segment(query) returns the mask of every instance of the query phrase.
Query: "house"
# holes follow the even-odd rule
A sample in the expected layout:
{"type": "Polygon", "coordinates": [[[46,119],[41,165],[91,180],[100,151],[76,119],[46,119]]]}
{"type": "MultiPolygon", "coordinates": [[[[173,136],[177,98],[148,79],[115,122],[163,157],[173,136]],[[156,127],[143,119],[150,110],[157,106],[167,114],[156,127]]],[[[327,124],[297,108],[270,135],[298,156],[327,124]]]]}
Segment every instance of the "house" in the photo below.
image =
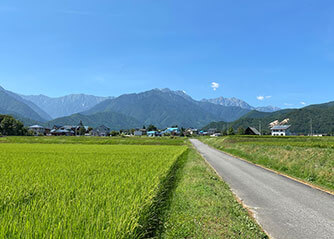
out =
{"type": "Polygon", "coordinates": [[[134,136],[139,136],[146,135],[146,129],[135,129],[134,134],[133,132],[134,136]]]}
{"type": "Polygon", "coordinates": [[[201,130],[199,133],[199,135],[205,136],[208,135],[208,132],[201,130]]]}
{"type": "Polygon", "coordinates": [[[140,129],[140,130],[142,133],[142,135],[146,135],[147,134],[147,130],[145,129],[140,129]]]}
{"type": "Polygon", "coordinates": [[[175,136],[176,135],[180,135],[181,132],[180,132],[179,128],[168,128],[160,133],[163,135],[171,135],[175,136]]]}
{"type": "Polygon", "coordinates": [[[141,130],[137,129],[134,131],[134,136],[142,136],[143,134],[141,130]]]}
{"type": "Polygon", "coordinates": [[[212,135],[216,133],[217,131],[217,129],[215,128],[211,128],[209,129],[208,129],[207,133],[210,135],[212,135]]]}
{"type": "Polygon", "coordinates": [[[158,136],[159,134],[159,132],[155,131],[148,131],[147,134],[147,136],[152,137],[158,136]]]}
{"type": "Polygon", "coordinates": [[[93,128],[92,135],[95,136],[108,136],[110,133],[110,128],[107,127],[103,125],[102,125],[98,127],[94,129],[93,128]]]}
{"type": "Polygon", "coordinates": [[[191,128],[187,128],[189,129],[186,129],[185,133],[187,134],[185,135],[197,135],[198,133],[198,129],[191,128]]]}
{"type": "Polygon", "coordinates": [[[70,129],[66,129],[61,127],[62,128],[57,129],[53,129],[50,131],[51,135],[56,136],[74,136],[75,134],[75,132],[74,131],[70,129]]]}
{"type": "Polygon", "coordinates": [[[271,132],[272,136],[286,136],[291,135],[290,130],[289,132],[289,128],[292,126],[290,125],[276,125],[271,128],[271,132]]]}
{"type": "Polygon", "coordinates": [[[252,127],[248,127],[245,131],[245,135],[261,135],[261,134],[256,128],[252,127]]]}
{"type": "Polygon", "coordinates": [[[35,136],[41,135],[45,135],[49,133],[50,131],[50,129],[44,127],[39,125],[32,125],[34,126],[30,126],[29,129],[30,130],[34,133],[35,136]]]}
{"type": "Polygon", "coordinates": [[[66,125],[64,126],[56,125],[55,124],[50,132],[51,135],[56,136],[73,136],[77,135],[82,134],[81,130],[79,129],[83,128],[85,131],[85,136],[89,129],[89,127],[87,126],[80,125],[76,126],[66,125]]]}

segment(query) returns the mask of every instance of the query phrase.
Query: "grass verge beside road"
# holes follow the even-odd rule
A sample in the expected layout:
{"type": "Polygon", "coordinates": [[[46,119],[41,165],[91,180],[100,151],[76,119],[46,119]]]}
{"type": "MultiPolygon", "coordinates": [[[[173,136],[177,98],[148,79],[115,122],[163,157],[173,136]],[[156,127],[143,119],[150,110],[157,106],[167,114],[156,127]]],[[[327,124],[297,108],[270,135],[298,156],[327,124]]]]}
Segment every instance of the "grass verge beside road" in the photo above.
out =
{"type": "Polygon", "coordinates": [[[166,213],[161,238],[241,238],[247,238],[251,239],[260,238],[268,238],[267,236],[243,207],[239,204],[227,185],[217,175],[198,153],[192,147],[188,153],[188,158],[183,168],[176,177],[178,177],[178,184],[169,203],[169,209],[166,213]]]}
{"type": "Polygon", "coordinates": [[[211,138],[207,137],[199,138],[203,142],[218,149],[247,160],[253,163],[258,164],[318,186],[330,191],[334,191],[334,138],[296,137],[259,137],[237,136],[229,136],[225,137],[211,138]]]}

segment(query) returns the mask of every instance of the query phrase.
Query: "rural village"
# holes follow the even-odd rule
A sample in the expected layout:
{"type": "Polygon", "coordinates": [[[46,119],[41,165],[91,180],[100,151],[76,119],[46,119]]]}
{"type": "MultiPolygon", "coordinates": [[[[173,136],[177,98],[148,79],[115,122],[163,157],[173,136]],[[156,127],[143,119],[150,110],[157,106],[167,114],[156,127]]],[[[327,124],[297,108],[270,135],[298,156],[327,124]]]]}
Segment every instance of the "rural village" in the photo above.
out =
{"type": "MultiPolygon", "coordinates": [[[[210,128],[206,131],[193,128],[180,128],[176,126],[171,127],[161,130],[157,129],[154,125],[149,125],[147,130],[145,126],[143,128],[127,129],[116,131],[109,128],[103,125],[95,128],[89,126],[85,126],[81,121],[78,125],[74,126],[67,125],[63,126],[55,125],[51,128],[44,127],[40,125],[33,125],[28,127],[32,135],[37,136],[100,136],[104,137],[109,136],[117,136],[121,135],[126,136],[146,136],[150,137],[167,136],[209,136],[214,137],[237,134],[240,135],[265,135],[254,127],[249,127],[245,129],[240,127],[236,132],[233,128],[226,129],[224,132],[220,131],[215,128],[210,128]]],[[[280,122],[277,120],[269,124],[270,135],[275,136],[290,136],[297,135],[290,132],[291,125],[288,124],[289,120],[288,118],[280,122]]],[[[328,134],[310,134],[306,136],[325,136],[328,134]]]]}

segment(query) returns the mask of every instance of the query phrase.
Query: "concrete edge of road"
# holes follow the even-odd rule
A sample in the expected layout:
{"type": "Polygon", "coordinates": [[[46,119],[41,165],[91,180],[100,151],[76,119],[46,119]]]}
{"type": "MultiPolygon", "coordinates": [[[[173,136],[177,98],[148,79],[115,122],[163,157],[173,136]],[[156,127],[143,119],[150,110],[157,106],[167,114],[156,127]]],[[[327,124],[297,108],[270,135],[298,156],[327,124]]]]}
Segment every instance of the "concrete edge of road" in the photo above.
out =
{"type": "MultiPolygon", "coordinates": [[[[248,214],[255,220],[258,225],[260,225],[261,229],[268,235],[269,239],[274,239],[263,227],[258,220],[254,211],[244,203],[242,199],[240,199],[230,187],[229,185],[228,185],[234,197],[237,201],[237,202],[241,204],[244,209],[247,210],[248,214]]],[[[199,154],[204,161],[215,173],[220,179],[221,180],[227,184],[223,178],[219,174],[217,171],[207,160],[196,148],[192,143],[193,150],[194,149],[199,154]]],[[[208,145],[211,148],[216,150],[218,149],[212,148],[212,147],[208,145]]]]}
{"type": "MultiPolygon", "coordinates": [[[[263,169],[271,172],[276,174],[294,181],[300,183],[304,185],[320,191],[328,194],[332,196],[334,196],[334,191],[329,190],[317,185],[315,185],[301,179],[296,178],[283,173],[266,167],[265,166],[254,163],[248,160],[234,155],[219,149],[213,147],[207,144],[205,145],[207,145],[211,148],[220,152],[222,152],[236,159],[238,159],[250,164],[254,165],[263,169]]],[[[201,142],[203,143],[202,140],[201,142]]]]}

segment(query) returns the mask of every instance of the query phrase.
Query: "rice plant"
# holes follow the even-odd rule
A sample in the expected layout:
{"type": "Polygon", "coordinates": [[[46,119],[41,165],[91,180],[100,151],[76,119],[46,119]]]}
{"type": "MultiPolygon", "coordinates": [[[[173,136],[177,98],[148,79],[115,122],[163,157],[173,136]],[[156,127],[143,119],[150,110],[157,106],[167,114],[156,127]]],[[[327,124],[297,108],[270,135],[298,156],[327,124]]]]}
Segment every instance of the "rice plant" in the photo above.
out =
{"type": "Polygon", "coordinates": [[[187,149],[183,146],[106,145],[56,144],[17,144],[7,143],[0,145],[0,238],[137,238],[141,236],[141,223],[159,189],[160,184],[180,155],[187,149]]]}

